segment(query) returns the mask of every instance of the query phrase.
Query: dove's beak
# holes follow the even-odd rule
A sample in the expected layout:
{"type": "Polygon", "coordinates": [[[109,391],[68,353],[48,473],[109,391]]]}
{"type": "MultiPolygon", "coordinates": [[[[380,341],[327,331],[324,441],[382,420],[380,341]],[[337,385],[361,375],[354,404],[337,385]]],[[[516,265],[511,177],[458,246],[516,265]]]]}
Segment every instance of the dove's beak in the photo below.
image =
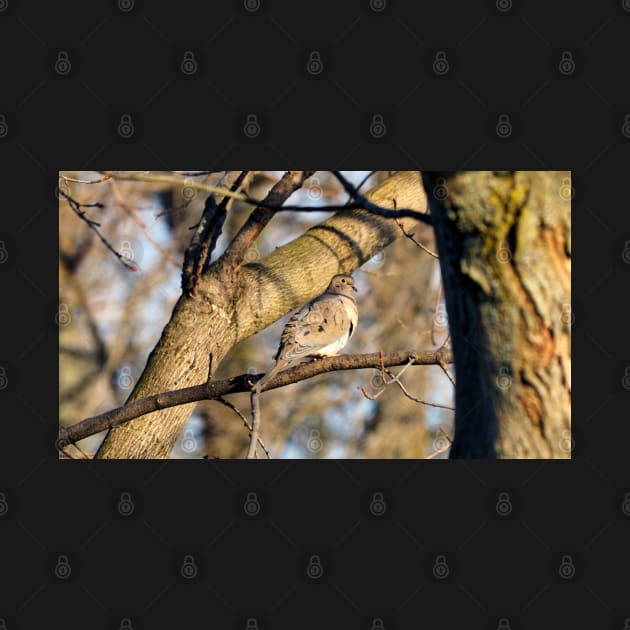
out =
{"type": "Polygon", "coordinates": [[[352,289],[354,292],[358,292],[358,290],[355,285],[352,285],[352,289]]]}

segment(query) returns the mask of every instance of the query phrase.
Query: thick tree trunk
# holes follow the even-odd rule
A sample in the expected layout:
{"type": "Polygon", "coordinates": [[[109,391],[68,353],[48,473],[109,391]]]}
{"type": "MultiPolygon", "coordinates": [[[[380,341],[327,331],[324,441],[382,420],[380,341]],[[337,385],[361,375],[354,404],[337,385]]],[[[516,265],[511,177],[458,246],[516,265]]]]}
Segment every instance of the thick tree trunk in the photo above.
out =
{"type": "Polygon", "coordinates": [[[438,245],[456,369],[456,411],[454,440],[451,451],[452,458],[565,458],[570,456],[571,376],[571,281],[570,173],[554,172],[499,172],[430,173],[424,175],[438,245]]]}
{"type": "MultiPolygon", "coordinates": [[[[202,383],[207,379],[209,355],[213,355],[213,373],[231,348],[239,341],[257,332],[322,292],[334,274],[353,271],[402,234],[395,221],[360,210],[340,211],[325,222],[310,229],[300,237],[257,262],[235,269],[225,265],[223,259],[216,260],[202,277],[197,300],[184,296],[180,297],[158,343],[149,357],[146,367],[129,400],[165,391],[202,383]]],[[[167,458],[193,408],[191,404],[149,414],[111,430],[97,453],[98,458],[167,458]]],[[[427,202],[420,176],[417,172],[398,172],[367,195],[370,200],[386,208],[407,208],[425,212],[427,202]]],[[[417,220],[403,219],[404,226],[412,231],[419,226],[417,220]]]]}

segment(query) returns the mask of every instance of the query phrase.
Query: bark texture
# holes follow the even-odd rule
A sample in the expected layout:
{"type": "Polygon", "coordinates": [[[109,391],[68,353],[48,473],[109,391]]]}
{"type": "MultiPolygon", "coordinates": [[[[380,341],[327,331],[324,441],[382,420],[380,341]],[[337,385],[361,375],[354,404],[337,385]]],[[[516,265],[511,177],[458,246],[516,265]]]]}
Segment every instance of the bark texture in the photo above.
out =
{"type": "Polygon", "coordinates": [[[424,175],[438,246],[456,369],[456,411],[454,440],[450,456],[454,458],[570,458],[571,374],[571,283],[570,172],[489,172],[429,173],[424,175]]]}
{"type": "MultiPolygon", "coordinates": [[[[335,273],[350,273],[402,235],[394,220],[374,215],[364,210],[350,209],[340,212],[259,261],[236,267],[230,261],[229,250],[202,274],[197,298],[180,297],[158,343],[149,356],[145,369],[129,399],[133,400],[150,395],[203,383],[208,377],[209,355],[213,355],[213,372],[235,343],[257,332],[322,292],[335,273]]],[[[167,458],[195,404],[189,404],[148,414],[110,431],[97,454],[97,458],[167,458]]],[[[427,203],[420,175],[416,172],[398,172],[366,195],[371,201],[387,208],[407,208],[425,212],[427,203]]],[[[422,230],[426,227],[413,219],[403,219],[406,230],[422,230]]]]}

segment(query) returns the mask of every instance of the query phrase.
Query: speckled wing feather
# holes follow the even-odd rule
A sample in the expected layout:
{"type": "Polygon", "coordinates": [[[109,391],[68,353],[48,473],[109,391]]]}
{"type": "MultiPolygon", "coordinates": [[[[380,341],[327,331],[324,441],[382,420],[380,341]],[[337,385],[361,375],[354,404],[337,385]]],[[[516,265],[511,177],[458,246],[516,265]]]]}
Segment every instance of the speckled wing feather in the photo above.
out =
{"type": "Polygon", "coordinates": [[[276,363],[256,384],[257,391],[279,372],[294,362],[299,362],[306,357],[331,356],[336,354],[344,347],[356,328],[358,321],[358,309],[353,293],[356,289],[353,278],[348,274],[336,274],[331,280],[326,292],[305,306],[292,316],[285,326],[275,358],[276,363]]]}
{"type": "Polygon", "coordinates": [[[328,356],[336,353],[341,350],[356,327],[356,306],[352,300],[343,296],[325,294],[302,309],[291,318],[285,327],[281,338],[280,345],[276,358],[291,361],[310,356],[328,356]]]}

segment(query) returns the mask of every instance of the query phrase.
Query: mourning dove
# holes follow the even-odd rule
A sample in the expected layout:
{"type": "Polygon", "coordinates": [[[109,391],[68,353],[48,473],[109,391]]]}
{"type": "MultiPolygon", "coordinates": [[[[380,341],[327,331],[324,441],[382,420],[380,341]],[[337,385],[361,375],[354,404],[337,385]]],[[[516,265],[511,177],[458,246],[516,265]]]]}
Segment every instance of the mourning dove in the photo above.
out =
{"type": "Polygon", "coordinates": [[[344,274],[338,274],[333,277],[326,291],[298,311],[286,324],[282,334],[278,350],[274,358],[277,364],[256,383],[256,389],[260,391],[261,386],[270,380],[281,370],[308,357],[319,357],[336,355],[344,347],[356,328],[358,321],[358,310],[353,291],[357,291],[352,276],[344,274]]]}

